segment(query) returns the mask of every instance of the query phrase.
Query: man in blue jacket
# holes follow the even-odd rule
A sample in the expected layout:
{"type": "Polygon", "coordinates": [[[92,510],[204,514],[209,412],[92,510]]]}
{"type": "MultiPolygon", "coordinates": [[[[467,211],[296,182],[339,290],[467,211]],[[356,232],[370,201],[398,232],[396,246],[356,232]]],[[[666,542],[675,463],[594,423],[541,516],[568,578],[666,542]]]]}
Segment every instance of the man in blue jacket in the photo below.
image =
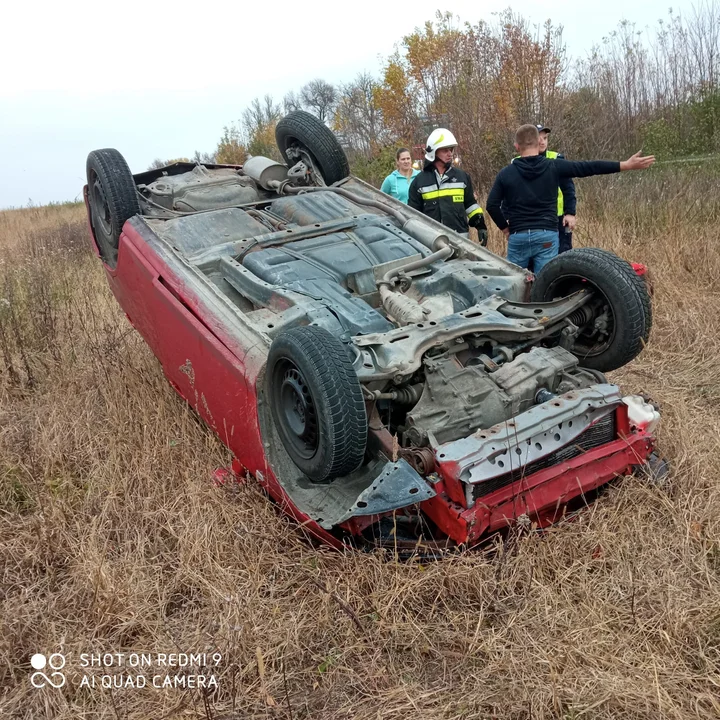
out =
{"type": "Polygon", "coordinates": [[[625,161],[594,161],[574,162],[558,159],[550,160],[540,155],[539,134],[536,125],[523,125],[516,132],[515,147],[520,157],[499,172],[488,197],[487,212],[508,239],[507,259],[526,269],[532,259],[535,273],[539,273],[546,263],[558,254],[558,228],[557,203],[558,189],[565,178],[582,177],[648,168],[655,160],[654,156],[641,157],[639,152],[625,161]]]}

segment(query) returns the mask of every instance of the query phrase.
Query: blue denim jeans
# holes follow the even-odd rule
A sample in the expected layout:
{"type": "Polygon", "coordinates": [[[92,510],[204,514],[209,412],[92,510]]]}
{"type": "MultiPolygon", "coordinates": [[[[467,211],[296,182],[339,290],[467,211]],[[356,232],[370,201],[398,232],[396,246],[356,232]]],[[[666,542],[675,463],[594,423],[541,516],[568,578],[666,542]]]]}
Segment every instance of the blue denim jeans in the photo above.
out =
{"type": "Polygon", "coordinates": [[[557,230],[526,230],[510,234],[508,240],[507,259],[512,262],[524,268],[528,268],[531,258],[533,262],[533,270],[535,274],[539,273],[546,263],[558,254],[559,239],[557,230]]]}

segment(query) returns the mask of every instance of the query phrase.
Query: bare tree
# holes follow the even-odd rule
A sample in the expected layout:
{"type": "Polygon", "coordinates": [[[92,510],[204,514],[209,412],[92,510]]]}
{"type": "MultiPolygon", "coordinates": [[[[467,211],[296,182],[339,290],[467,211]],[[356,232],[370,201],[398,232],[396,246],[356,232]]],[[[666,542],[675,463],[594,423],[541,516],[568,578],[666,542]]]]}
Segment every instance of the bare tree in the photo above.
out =
{"type": "Polygon", "coordinates": [[[285,115],[293,111],[302,109],[302,104],[300,99],[294,91],[289,91],[283,98],[283,108],[285,115]]]}
{"type": "Polygon", "coordinates": [[[195,152],[192,158],[192,161],[199,164],[212,164],[216,162],[216,157],[215,153],[209,153],[205,152],[195,151],[195,152]]]}
{"type": "Polygon", "coordinates": [[[267,94],[262,99],[256,98],[251,102],[250,106],[243,111],[242,115],[240,139],[250,155],[260,155],[270,157],[274,159],[280,159],[274,137],[275,126],[283,114],[280,105],[276,103],[271,95],[267,94]]]}
{"type": "Polygon", "coordinates": [[[375,100],[375,94],[379,86],[369,73],[360,73],[353,81],[340,87],[338,94],[338,99],[334,117],[334,128],[343,134],[346,144],[351,148],[359,151],[368,156],[390,140],[383,122],[382,113],[375,100]]]}
{"type": "Polygon", "coordinates": [[[261,99],[256,98],[251,102],[250,106],[242,112],[242,124],[249,141],[254,136],[262,132],[269,126],[274,126],[280,118],[282,114],[281,107],[276,103],[271,95],[267,94],[261,99]]]}
{"type": "MultiPolygon", "coordinates": [[[[673,12],[653,30],[639,32],[631,23],[623,22],[583,59],[568,61],[560,27],[548,23],[533,25],[508,9],[491,22],[463,23],[449,13],[442,13],[401,40],[377,79],[365,72],[338,88],[319,78],[286,95],[281,104],[285,112],[303,107],[339,132],[357,169],[366,168],[365,178],[379,176],[397,143],[419,146],[435,126],[449,127],[459,140],[462,163],[482,189],[513,153],[511,137],[518,124],[544,122],[553,127],[553,147],[573,157],[615,157],[644,145],[644,150],[680,156],[720,150],[720,0],[699,0],[692,12],[682,16],[673,12]]],[[[223,154],[275,154],[273,133],[281,111],[270,95],[253,101],[242,115],[242,121],[223,142],[223,154]]]]}
{"type": "MultiPolygon", "coordinates": [[[[660,154],[685,155],[716,151],[720,142],[720,7],[714,0],[706,0],[697,5],[690,16],[685,18],[670,11],[668,21],[659,21],[656,31],[647,39],[631,24],[624,22],[599,46],[594,47],[588,58],[577,63],[570,89],[595,97],[591,122],[611,145],[612,154],[621,154],[645,144],[645,149],[660,154]]],[[[596,134],[587,127],[578,129],[580,134],[596,134]]]]}
{"type": "Polygon", "coordinates": [[[300,99],[304,107],[315,114],[320,120],[324,122],[329,119],[337,101],[337,92],[334,86],[321,79],[316,79],[303,86],[300,91],[300,99]]]}

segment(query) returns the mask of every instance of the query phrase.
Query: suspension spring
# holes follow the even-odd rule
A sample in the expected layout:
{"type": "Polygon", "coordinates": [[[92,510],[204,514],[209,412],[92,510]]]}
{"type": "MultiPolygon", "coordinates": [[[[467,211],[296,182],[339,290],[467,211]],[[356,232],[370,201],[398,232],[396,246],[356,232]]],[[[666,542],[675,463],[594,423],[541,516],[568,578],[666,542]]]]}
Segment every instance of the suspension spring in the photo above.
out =
{"type": "Polygon", "coordinates": [[[581,327],[588,323],[592,318],[593,314],[590,308],[585,305],[573,311],[567,318],[571,322],[578,327],[581,327]]]}

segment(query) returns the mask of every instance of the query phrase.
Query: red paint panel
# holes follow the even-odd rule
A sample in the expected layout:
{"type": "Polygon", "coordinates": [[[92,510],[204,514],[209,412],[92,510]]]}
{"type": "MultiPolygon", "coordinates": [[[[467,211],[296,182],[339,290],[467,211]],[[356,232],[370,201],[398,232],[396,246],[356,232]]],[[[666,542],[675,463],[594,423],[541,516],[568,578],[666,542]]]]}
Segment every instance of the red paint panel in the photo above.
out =
{"type": "Polygon", "coordinates": [[[443,477],[444,485],[446,493],[450,500],[463,508],[467,507],[467,501],[465,495],[465,485],[455,476],[443,472],[444,468],[440,466],[443,477]]]}
{"type": "Polygon", "coordinates": [[[266,459],[258,422],[255,384],[266,353],[259,354],[252,348],[241,348],[235,340],[222,342],[200,318],[210,316],[195,298],[195,311],[180,294],[178,288],[185,290],[184,285],[165,268],[167,275],[161,275],[158,269],[165,266],[132,228],[127,226],[120,240],[117,268],[105,267],[111,288],[121,306],[161,363],[165,375],[180,395],[190,403],[236,457],[238,463],[250,471],[281,506],[282,510],[302,524],[309,534],[336,547],[341,547],[341,543],[295,507],[276,479],[266,459]],[[234,345],[237,353],[231,351],[227,345],[234,345]],[[250,360],[247,367],[240,358],[250,360]]]}
{"type": "Polygon", "coordinates": [[[254,390],[247,386],[242,363],[208,330],[173,291],[166,278],[161,277],[139,252],[133,243],[124,237],[112,286],[121,305],[163,366],[164,373],[182,396],[194,407],[207,423],[238,456],[241,462],[259,442],[254,390]]]}
{"type": "MultiPolygon", "coordinates": [[[[467,542],[468,532],[468,520],[464,514],[465,508],[453,502],[446,492],[441,481],[433,486],[438,495],[421,503],[420,508],[435,524],[446,535],[459,544],[467,542]]],[[[475,521],[474,516],[470,522],[475,521]]]]}

